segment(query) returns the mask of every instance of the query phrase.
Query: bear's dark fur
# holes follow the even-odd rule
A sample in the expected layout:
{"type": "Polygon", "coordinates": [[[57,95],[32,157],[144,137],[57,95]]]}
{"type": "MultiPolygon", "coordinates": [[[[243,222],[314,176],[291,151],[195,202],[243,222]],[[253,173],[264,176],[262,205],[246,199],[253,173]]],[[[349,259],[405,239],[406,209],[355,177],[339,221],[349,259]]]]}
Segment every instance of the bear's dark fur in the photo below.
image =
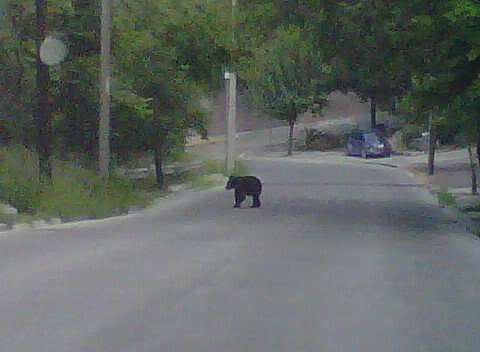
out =
{"type": "Polygon", "coordinates": [[[225,188],[228,190],[235,189],[235,203],[234,208],[239,208],[241,204],[245,199],[247,195],[252,196],[253,200],[252,208],[257,208],[261,206],[260,197],[262,190],[262,186],[261,182],[257,177],[253,176],[244,176],[238,177],[230,176],[227,183],[225,188]]]}

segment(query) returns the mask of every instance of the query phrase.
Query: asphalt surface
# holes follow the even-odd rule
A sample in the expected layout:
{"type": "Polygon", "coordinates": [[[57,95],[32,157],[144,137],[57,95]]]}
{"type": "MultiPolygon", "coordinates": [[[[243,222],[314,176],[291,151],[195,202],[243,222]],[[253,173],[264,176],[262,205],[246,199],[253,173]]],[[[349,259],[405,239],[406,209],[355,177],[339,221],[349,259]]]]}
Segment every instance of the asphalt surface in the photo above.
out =
{"type": "Polygon", "coordinates": [[[116,219],[57,226],[44,230],[8,232],[0,236],[0,351],[42,352],[173,351],[209,352],[375,351],[478,351],[480,344],[480,241],[466,233],[437,207],[427,193],[408,175],[395,169],[374,165],[301,164],[282,161],[251,161],[251,170],[264,181],[263,207],[256,209],[233,209],[233,194],[222,189],[178,195],[145,212],[116,219]]]}

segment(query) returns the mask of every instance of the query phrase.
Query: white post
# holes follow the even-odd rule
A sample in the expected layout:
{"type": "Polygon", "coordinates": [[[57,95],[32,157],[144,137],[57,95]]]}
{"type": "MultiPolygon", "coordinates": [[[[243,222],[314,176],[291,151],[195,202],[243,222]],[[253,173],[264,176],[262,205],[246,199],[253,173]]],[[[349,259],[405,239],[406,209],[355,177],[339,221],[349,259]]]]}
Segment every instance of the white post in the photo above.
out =
{"type": "Polygon", "coordinates": [[[101,66],[100,89],[100,109],[99,134],[99,172],[102,177],[108,177],[110,157],[110,103],[111,97],[110,93],[111,79],[111,26],[112,16],[111,12],[112,8],[112,0],[102,0],[101,29],[101,66]]]}
{"type": "MultiPolygon", "coordinates": [[[[229,173],[233,172],[235,163],[235,148],[236,126],[236,74],[232,72],[225,73],[225,78],[228,79],[228,83],[227,97],[228,101],[227,114],[226,149],[226,171],[229,173]]],[[[235,19],[235,9],[237,4],[237,0],[232,0],[232,48],[235,43],[234,23],[235,19]]]]}
{"type": "Polygon", "coordinates": [[[228,108],[227,131],[227,151],[226,164],[227,172],[232,172],[234,168],[235,160],[235,146],[236,124],[236,77],[235,73],[230,73],[229,76],[228,108]]]}

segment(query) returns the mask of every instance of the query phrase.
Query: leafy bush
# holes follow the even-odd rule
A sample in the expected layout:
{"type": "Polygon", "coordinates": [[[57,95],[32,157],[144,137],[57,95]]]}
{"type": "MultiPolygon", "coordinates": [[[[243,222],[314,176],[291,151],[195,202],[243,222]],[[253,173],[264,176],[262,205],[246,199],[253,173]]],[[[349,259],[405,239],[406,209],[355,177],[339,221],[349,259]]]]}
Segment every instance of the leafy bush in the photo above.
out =
{"type": "Polygon", "coordinates": [[[305,131],[305,146],[307,150],[317,150],[324,151],[343,147],[345,144],[345,140],[343,136],[339,136],[333,134],[306,128],[305,131]]]}
{"type": "Polygon", "coordinates": [[[420,138],[423,131],[423,127],[413,124],[408,124],[401,129],[401,135],[402,143],[407,146],[411,143],[413,139],[418,138],[420,138]]]}
{"type": "Polygon", "coordinates": [[[305,145],[308,150],[314,142],[317,137],[318,131],[312,128],[305,128],[305,145]]]}

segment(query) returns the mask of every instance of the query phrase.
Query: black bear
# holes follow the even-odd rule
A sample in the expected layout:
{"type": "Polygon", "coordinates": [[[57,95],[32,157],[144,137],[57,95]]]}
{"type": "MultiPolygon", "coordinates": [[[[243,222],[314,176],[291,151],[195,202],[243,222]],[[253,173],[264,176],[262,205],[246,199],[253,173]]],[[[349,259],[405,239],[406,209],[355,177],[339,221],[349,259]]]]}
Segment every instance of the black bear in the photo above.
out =
{"type": "Polygon", "coordinates": [[[257,177],[251,176],[244,176],[238,177],[230,176],[227,183],[225,188],[228,190],[235,189],[235,203],[234,208],[240,208],[241,203],[244,201],[247,195],[253,197],[253,203],[251,208],[257,208],[261,206],[260,199],[260,195],[262,191],[262,186],[261,182],[257,177]]]}

